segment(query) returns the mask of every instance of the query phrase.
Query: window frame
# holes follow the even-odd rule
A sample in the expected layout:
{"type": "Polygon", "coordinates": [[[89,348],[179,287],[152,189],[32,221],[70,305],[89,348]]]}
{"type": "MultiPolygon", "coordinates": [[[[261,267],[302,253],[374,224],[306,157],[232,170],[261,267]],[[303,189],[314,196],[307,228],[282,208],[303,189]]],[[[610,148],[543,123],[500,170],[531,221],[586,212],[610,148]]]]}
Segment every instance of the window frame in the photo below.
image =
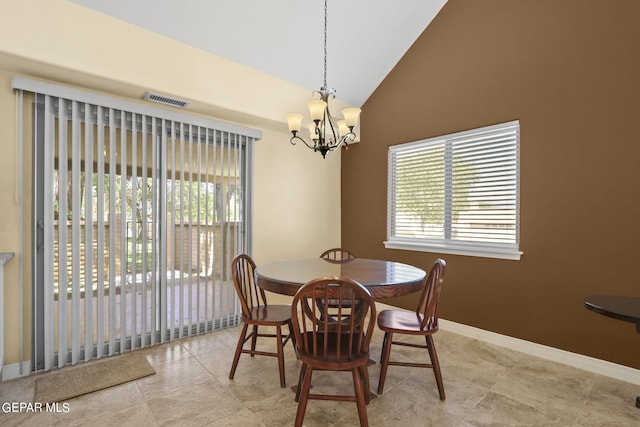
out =
{"type": "MultiPolygon", "coordinates": [[[[387,226],[387,240],[383,242],[386,249],[393,249],[408,250],[512,260],[520,260],[523,253],[520,249],[520,124],[518,120],[469,130],[431,138],[390,146],[388,153],[387,226]],[[515,180],[515,233],[514,242],[495,243],[451,238],[452,222],[453,216],[451,206],[453,179],[446,179],[442,188],[444,209],[442,229],[444,238],[413,237],[399,236],[394,235],[394,226],[397,220],[396,213],[395,199],[398,180],[396,175],[395,160],[397,155],[412,152],[424,154],[431,148],[441,144],[449,157],[455,141],[458,145],[473,141],[478,135],[503,131],[516,132],[512,142],[510,138],[508,143],[513,143],[512,151],[515,150],[515,177],[511,177],[511,181],[515,180]]],[[[440,166],[445,170],[444,175],[450,173],[452,178],[456,176],[452,166],[440,166]]]]}

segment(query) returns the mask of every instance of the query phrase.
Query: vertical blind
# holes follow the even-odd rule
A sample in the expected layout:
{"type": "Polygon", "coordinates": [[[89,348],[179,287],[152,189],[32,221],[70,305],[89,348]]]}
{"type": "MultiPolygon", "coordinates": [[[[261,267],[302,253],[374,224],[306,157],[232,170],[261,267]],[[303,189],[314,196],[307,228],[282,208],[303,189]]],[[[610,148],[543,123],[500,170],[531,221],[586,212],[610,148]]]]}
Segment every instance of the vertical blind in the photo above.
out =
{"type": "Polygon", "coordinates": [[[253,144],[261,132],[185,114],[25,79],[13,79],[25,115],[33,115],[31,129],[25,129],[24,143],[32,130],[34,143],[34,188],[36,212],[34,222],[34,370],[45,370],[120,353],[235,324],[238,318],[238,306],[230,276],[230,262],[235,254],[250,251],[251,175],[253,144]]]}
{"type": "Polygon", "coordinates": [[[385,243],[387,247],[417,247],[428,248],[438,251],[454,250],[483,253],[510,253],[519,252],[519,121],[506,123],[434,138],[393,146],[389,150],[388,217],[388,239],[385,243]]]}

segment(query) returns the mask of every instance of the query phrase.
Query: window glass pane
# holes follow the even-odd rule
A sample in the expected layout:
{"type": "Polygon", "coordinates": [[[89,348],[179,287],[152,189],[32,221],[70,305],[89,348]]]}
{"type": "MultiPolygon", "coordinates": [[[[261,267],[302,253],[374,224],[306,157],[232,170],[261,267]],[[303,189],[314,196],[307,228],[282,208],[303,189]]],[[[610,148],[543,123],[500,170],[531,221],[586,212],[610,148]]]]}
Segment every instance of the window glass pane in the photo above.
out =
{"type": "Polygon", "coordinates": [[[436,144],[422,151],[398,155],[396,159],[395,216],[395,235],[403,237],[417,237],[444,238],[444,180],[445,173],[444,150],[444,144],[436,144]]]}

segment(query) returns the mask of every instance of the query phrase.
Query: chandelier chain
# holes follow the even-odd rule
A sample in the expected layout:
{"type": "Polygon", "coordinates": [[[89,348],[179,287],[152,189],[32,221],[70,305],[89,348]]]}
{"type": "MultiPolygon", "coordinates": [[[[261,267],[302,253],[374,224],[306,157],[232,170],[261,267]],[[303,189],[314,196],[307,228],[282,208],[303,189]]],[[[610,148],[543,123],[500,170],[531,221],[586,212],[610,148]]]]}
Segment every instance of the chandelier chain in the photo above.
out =
{"type": "Polygon", "coordinates": [[[324,88],[327,89],[327,0],[325,0],[324,9],[324,88]]]}

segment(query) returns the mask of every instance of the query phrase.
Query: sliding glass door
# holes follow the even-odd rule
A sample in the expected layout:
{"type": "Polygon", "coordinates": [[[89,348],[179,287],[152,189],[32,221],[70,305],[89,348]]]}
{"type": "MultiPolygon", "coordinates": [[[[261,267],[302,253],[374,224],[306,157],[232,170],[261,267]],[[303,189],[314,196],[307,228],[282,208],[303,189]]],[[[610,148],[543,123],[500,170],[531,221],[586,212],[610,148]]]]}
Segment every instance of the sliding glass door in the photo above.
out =
{"type": "Polygon", "coordinates": [[[252,148],[256,135],[250,130],[226,129],[224,124],[147,108],[140,111],[103,97],[84,100],[75,93],[61,94],[47,86],[43,92],[23,92],[24,112],[33,114],[34,168],[34,219],[33,352],[34,370],[44,370],[115,354],[217,329],[237,322],[237,304],[229,270],[231,259],[237,253],[248,251],[251,190],[250,168],[252,148]]]}

